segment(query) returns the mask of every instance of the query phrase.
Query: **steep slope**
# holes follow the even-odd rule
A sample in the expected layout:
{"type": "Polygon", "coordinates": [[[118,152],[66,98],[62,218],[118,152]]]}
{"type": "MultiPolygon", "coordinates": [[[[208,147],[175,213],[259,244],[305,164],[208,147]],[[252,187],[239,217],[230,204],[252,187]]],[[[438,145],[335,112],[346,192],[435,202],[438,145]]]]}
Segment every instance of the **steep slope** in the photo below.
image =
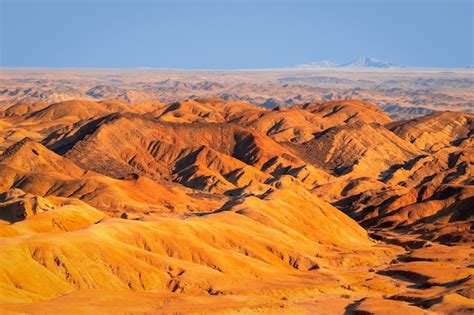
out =
{"type": "Polygon", "coordinates": [[[391,130],[404,139],[412,143],[420,149],[432,152],[444,147],[454,144],[468,138],[472,138],[474,134],[474,114],[451,112],[436,112],[429,115],[406,121],[398,122],[388,126],[391,130]]]}
{"type": "Polygon", "coordinates": [[[154,110],[148,114],[163,121],[171,122],[184,123],[202,122],[213,123],[231,121],[240,115],[245,115],[247,112],[252,114],[266,111],[262,108],[245,102],[226,100],[215,98],[203,98],[201,99],[192,99],[181,102],[175,102],[154,110]]]}
{"type": "Polygon", "coordinates": [[[72,100],[63,102],[48,104],[43,103],[27,104],[21,103],[12,105],[0,112],[0,135],[2,138],[0,141],[0,151],[27,137],[39,142],[46,137],[54,137],[58,134],[62,133],[66,130],[74,129],[78,126],[86,124],[93,120],[115,112],[126,112],[132,110],[129,106],[122,102],[115,100],[110,100],[95,102],[80,100],[72,100]]]}
{"type": "Polygon", "coordinates": [[[30,172],[55,172],[60,173],[65,176],[78,177],[85,173],[84,171],[70,161],[59,156],[50,151],[46,148],[27,137],[8,148],[0,157],[0,163],[9,167],[10,168],[24,170],[30,172]]]}
{"type": "Polygon", "coordinates": [[[68,101],[52,104],[28,115],[27,120],[36,121],[47,121],[65,119],[63,120],[69,119],[73,121],[77,121],[103,116],[110,113],[120,111],[127,111],[128,106],[124,103],[116,101],[103,101],[99,102],[83,101],[74,101],[68,101]]]}
{"type": "Polygon", "coordinates": [[[317,102],[304,103],[301,108],[312,113],[323,117],[331,121],[333,125],[340,125],[359,121],[367,123],[372,123],[385,124],[392,121],[380,108],[370,103],[357,100],[337,100],[339,101],[317,102]]]}
{"type": "MultiPolygon", "coordinates": [[[[270,110],[239,101],[206,98],[166,103],[155,101],[126,105],[122,101],[90,102],[74,101],[37,107],[20,104],[9,109],[0,119],[0,252],[0,313],[188,313],[196,312],[329,313],[375,312],[388,313],[395,308],[409,312],[469,313],[474,298],[472,265],[474,233],[473,144],[470,118],[443,113],[424,120],[393,122],[373,104],[354,100],[313,103],[270,110]]],[[[212,81],[199,86],[186,83],[185,89],[221,89],[212,81]]],[[[163,83],[172,95],[181,83],[173,80],[163,83]]],[[[99,86],[90,94],[124,93],[99,86]]],[[[129,91],[122,96],[130,100],[143,98],[129,91]]]]}
{"type": "Polygon", "coordinates": [[[278,142],[303,142],[311,139],[315,133],[332,126],[332,123],[319,116],[298,108],[292,109],[278,108],[274,110],[262,112],[258,116],[250,112],[245,113],[234,119],[234,122],[251,128],[262,134],[268,135],[278,142]]]}
{"type": "Polygon", "coordinates": [[[85,135],[70,148],[69,147],[65,156],[73,160],[84,168],[118,178],[133,171],[156,179],[174,180],[194,188],[223,191],[246,187],[250,184],[262,183],[271,176],[278,176],[289,174],[300,179],[310,187],[328,180],[332,177],[324,171],[307,164],[270,138],[232,124],[219,124],[201,123],[187,124],[165,123],[139,115],[120,115],[109,116],[86,132],[75,131],[69,136],[63,137],[61,141],[50,146],[61,152],[61,145],[69,143],[69,138],[79,134],[85,135]]]}
{"type": "Polygon", "coordinates": [[[48,104],[43,102],[32,103],[34,104],[24,103],[17,103],[10,106],[9,106],[0,112],[0,117],[6,117],[10,118],[14,117],[25,116],[31,113],[42,109],[48,106],[48,104]]]}
{"type": "Polygon", "coordinates": [[[474,223],[474,188],[470,186],[440,185],[434,192],[432,196],[416,203],[402,206],[393,210],[389,206],[383,210],[386,212],[381,216],[377,222],[377,226],[382,227],[388,227],[405,228],[409,229],[412,234],[418,233],[424,239],[446,243],[465,242],[469,243],[474,241],[474,233],[471,228],[474,223]]]}
{"type": "MultiPolygon", "coordinates": [[[[422,239],[465,242],[473,239],[471,228],[474,219],[473,206],[474,196],[472,175],[474,164],[473,158],[474,152],[472,148],[466,148],[448,147],[430,155],[422,155],[411,161],[400,166],[395,167],[386,174],[385,183],[379,182],[376,186],[361,185],[355,181],[341,181],[340,195],[331,201],[356,219],[364,226],[405,230],[405,233],[418,234],[422,239]],[[359,186],[366,189],[353,189],[359,186]]],[[[317,195],[323,196],[328,189],[324,186],[317,189],[317,195]]]]}
{"type": "Polygon", "coordinates": [[[96,209],[77,199],[52,196],[43,197],[24,192],[20,189],[14,188],[7,192],[0,194],[0,235],[6,237],[23,234],[34,233],[64,232],[77,230],[88,226],[94,224],[107,217],[105,213],[96,209]],[[7,224],[6,222],[15,223],[13,224],[7,224]],[[5,221],[5,224],[1,221],[5,221]]]}
{"type": "Polygon", "coordinates": [[[287,108],[280,107],[270,110],[243,102],[218,99],[195,99],[182,102],[175,102],[164,106],[160,106],[147,114],[163,121],[181,123],[220,123],[227,122],[234,123],[247,128],[252,128],[260,133],[271,137],[278,142],[304,142],[310,140],[315,133],[336,125],[360,121],[384,124],[392,121],[380,109],[369,103],[353,100],[336,101],[316,103],[308,103],[287,108]]]}
{"type": "Polygon", "coordinates": [[[21,140],[25,138],[31,138],[39,141],[44,137],[39,132],[33,131],[27,126],[20,126],[14,119],[6,118],[0,118],[0,153],[12,145],[21,140]]]}
{"type": "Polygon", "coordinates": [[[408,187],[417,187],[429,182],[457,184],[472,185],[473,181],[472,175],[474,170],[474,147],[470,146],[465,148],[451,147],[447,147],[429,155],[423,155],[414,160],[410,163],[393,168],[392,172],[386,178],[387,183],[398,184],[408,187]]]}
{"type": "Polygon", "coordinates": [[[306,160],[316,165],[320,165],[338,176],[347,174],[352,177],[368,176],[375,178],[384,177],[383,172],[387,170],[392,166],[398,164],[402,164],[414,158],[421,153],[418,149],[411,144],[398,137],[380,125],[358,122],[354,123],[330,128],[316,135],[314,139],[299,145],[289,145],[293,148],[306,160]]]}
{"type": "Polygon", "coordinates": [[[289,142],[302,143],[312,139],[315,133],[319,132],[331,127],[342,125],[349,123],[360,122],[385,124],[392,120],[381,111],[381,110],[372,104],[355,100],[306,103],[302,105],[296,105],[286,109],[278,108],[272,111],[264,111],[257,116],[246,113],[235,121],[242,125],[253,128],[259,132],[270,136],[280,142],[289,142]]]}
{"type": "Polygon", "coordinates": [[[135,175],[129,176],[122,180],[114,179],[89,171],[85,171],[71,161],[52,152],[40,144],[29,140],[24,140],[7,149],[0,157],[0,174],[1,180],[0,191],[7,192],[11,189],[18,188],[28,193],[39,196],[57,196],[78,198],[93,206],[108,212],[113,215],[118,216],[125,212],[137,212],[141,215],[159,213],[163,214],[176,212],[200,210],[209,206],[216,206],[220,204],[213,201],[207,202],[203,199],[198,205],[194,199],[186,194],[184,189],[168,184],[161,184],[154,182],[147,178],[135,175]]]}

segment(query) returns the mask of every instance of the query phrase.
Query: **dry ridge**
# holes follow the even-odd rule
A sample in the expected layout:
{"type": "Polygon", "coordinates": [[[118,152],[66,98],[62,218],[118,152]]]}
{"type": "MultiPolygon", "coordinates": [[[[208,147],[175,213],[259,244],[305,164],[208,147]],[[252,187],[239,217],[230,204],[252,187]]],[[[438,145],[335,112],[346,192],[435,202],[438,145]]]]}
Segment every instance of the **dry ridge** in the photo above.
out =
{"type": "Polygon", "coordinates": [[[438,112],[419,118],[394,122],[376,106],[359,100],[302,103],[286,108],[265,109],[245,102],[208,98],[167,103],[150,101],[131,105],[120,100],[8,104],[0,108],[0,310],[4,313],[205,313],[210,312],[348,314],[446,314],[470,313],[474,308],[473,248],[474,204],[474,114],[438,112]]]}

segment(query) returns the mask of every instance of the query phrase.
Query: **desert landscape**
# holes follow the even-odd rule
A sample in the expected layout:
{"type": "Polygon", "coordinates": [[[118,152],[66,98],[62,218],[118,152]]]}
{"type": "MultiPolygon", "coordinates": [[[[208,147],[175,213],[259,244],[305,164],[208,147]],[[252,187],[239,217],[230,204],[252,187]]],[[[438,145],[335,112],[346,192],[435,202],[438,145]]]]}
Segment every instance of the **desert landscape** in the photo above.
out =
{"type": "Polygon", "coordinates": [[[474,314],[474,0],[334,0],[0,0],[0,315],[33,314],[196,314],[453,315],[474,314]]]}
{"type": "MultiPolygon", "coordinates": [[[[245,69],[236,71],[216,70],[188,70],[143,68],[137,69],[88,69],[4,68],[0,80],[0,104],[28,103],[43,102],[50,103],[78,99],[92,100],[117,99],[134,104],[150,101],[171,102],[181,101],[191,98],[218,98],[248,102],[271,109],[277,106],[287,107],[313,101],[326,101],[346,99],[356,99],[370,102],[380,107],[391,117],[398,120],[426,115],[436,111],[448,110],[470,112],[474,111],[474,85],[473,70],[468,68],[450,69],[411,68],[395,67],[385,64],[373,66],[372,63],[381,61],[364,57],[364,65],[327,68],[316,65],[300,65],[279,69],[245,69]]],[[[361,62],[358,58],[352,63],[361,62]]]]}
{"type": "Polygon", "coordinates": [[[4,69],[0,79],[0,309],[3,314],[32,313],[115,313],[211,313],[328,314],[471,314],[474,310],[474,114],[472,70],[453,71],[401,69],[283,69],[271,71],[187,71],[147,69],[125,70],[4,69]]]}

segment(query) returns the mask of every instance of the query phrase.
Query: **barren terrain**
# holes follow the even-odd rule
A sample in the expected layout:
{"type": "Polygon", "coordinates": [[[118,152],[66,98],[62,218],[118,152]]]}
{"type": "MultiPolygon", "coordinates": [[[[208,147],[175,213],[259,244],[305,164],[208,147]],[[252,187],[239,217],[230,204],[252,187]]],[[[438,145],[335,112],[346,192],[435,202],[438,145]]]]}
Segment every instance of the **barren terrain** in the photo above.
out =
{"type": "Polygon", "coordinates": [[[474,128],[472,72],[411,71],[359,73],[333,71],[325,73],[275,71],[271,72],[191,72],[143,70],[104,71],[84,70],[5,69],[0,79],[0,309],[3,314],[30,313],[205,313],[338,314],[471,314],[474,310],[474,128]]]}
{"type": "Polygon", "coordinates": [[[203,70],[187,71],[183,70],[146,68],[136,69],[81,69],[3,68],[0,80],[0,104],[12,104],[18,102],[32,103],[42,101],[48,103],[79,99],[91,100],[118,99],[134,104],[152,100],[166,102],[180,101],[191,98],[218,98],[243,101],[269,108],[277,106],[287,107],[313,101],[325,101],[345,99],[354,99],[365,100],[382,108],[388,115],[397,120],[427,115],[433,111],[445,110],[469,112],[474,111],[474,69],[432,69],[398,68],[381,69],[373,68],[301,68],[250,70],[203,70]]]}

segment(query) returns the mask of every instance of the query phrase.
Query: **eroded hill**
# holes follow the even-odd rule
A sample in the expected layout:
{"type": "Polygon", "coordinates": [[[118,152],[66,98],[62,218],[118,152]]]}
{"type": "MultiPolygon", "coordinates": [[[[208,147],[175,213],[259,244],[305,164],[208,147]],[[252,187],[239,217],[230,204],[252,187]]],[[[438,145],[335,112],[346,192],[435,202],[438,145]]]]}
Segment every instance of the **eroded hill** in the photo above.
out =
{"type": "Polygon", "coordinates": [[[354,100],[303,103],[287,108],[265,109],[245,102],[206,98],[167,103],[151,101],[132,105],[115,100],[97,102],[71,101],[48,104],[9,104],[0,111],[0,250],[0,308],[5,312],[101,313],[233,311],[275,313],[357,313],[384,314],[395,308],[411,313],[436,312],[469,312],[473,306],[473,273],[472,269],[474,212],[472,114],[443,112],[396,123],[371,103],[354,100]]]}

